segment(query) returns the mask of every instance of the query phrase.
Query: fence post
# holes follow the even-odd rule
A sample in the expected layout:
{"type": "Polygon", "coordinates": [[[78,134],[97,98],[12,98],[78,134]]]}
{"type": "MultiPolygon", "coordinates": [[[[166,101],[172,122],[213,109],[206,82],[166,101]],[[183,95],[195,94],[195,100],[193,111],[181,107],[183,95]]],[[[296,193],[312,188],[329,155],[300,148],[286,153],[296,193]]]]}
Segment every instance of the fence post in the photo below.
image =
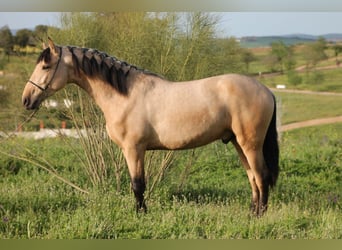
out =
{"type": "Polygon", "coordinates": [[[282,115],[282,100],[280,96],[278,96],[276,100],[277,106],[277,118],[276,122],[277,126],[278,136],[279,141],[281,141],[282,133],[280,130],[282,123],[281,125],[282,115]]]}
{"type": "Polygon", "coordinates": [[[40,121],[40,130],[43,130],[44,128],[44,123],[41,119],[40,121]]]}
{"type": "Polygon", "coordinates": [[[17,128],[17,132],[22,132],[22,124],[18,124],[17,128]]]}

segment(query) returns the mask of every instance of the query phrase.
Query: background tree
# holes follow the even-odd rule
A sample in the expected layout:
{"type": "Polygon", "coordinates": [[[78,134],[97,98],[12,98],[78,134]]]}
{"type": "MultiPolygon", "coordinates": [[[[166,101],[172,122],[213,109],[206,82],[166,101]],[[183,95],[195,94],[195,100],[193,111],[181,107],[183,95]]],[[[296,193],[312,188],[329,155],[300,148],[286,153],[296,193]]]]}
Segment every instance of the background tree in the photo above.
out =
{"type": "Polygon", "coordinates": [[[286,70],[292,70],[295,65],[295,61],[293,56],[293,52],[291,47],[286,45],[281,41],[277,41],[279,42],[275,42],[271,43],[271,53],[270,51],[271,56],[273,56],[275,63],[278,64],[282,73],[286,70]]]}
{"type": "Polygon", "coordinates": [[[35,37],[39,38],[40,39],[45,39],[47,36],[49,28],[49,26],[45,25],[37,25],[34,30],[33,32],[35,37]]]}
{"type": "Polygon", "coordinates": [[[340,61],[338,59],[339,54],[342,52],[342,45],[340,44],[336,44],[332,46],[334,47],[333,48],[336,60],[336,65],[338,66],[340,65],[340,61]]]}
{"type": "Polygon", "coordinates": [[[216,26],[219,20],[217,16],[206,13],[155,13],[133,12],[121,12],[119,13],[75,13],[63,14],[61,19],[62,27],[58,32],[51,32],[52,37],[61,44],[74,44],[84,47],[91,47],[96,48],[127,62],[160,74],[171,80],[179,81],[200,78],[228,72],[243,72],[245,67],[242,61],[240,46],[234,38],[216,39],[216,26]]]}
{"type": "Polygon", "coordinates": [[[306,45],[306,46],[304,50],[304,58],[306,61],[306,83],[311,84],[316,84],[320,83],[325,80],[324,79],[324,75],[323,73],[316,70],[317,64],[321,61],[327,59],[328,57],[325,53],[325,49],[327,48],[327,44],[326,40],[322,37],[321,36],[318,40],[310,44],[306,45]]]}
{"type": "Polygon", "coordinates": [[[244,49],[241,48],[239,42],[233,37],[222,39],[215,39],[213,45],[209,45],[215,47],[215,52],[211,58],[211,63],[213,75],[223,74],[230,73],[243,73],[245,70],[245,63],[243,60],[243,53],[244,49]]]}
{"type": "Polygon", "coordinates": [[[306,61],[307,69],[314,68],[316,67],[317,63],[323,60],[327,59],[327,55],[325,54],[325,50],[327,46],[327,44],[326,40],[322,37],[321,36],[318,40],[313,43],[306,45],[305,50],[304,56],[306,61]]]}
{"type": "Polygon", "coordinates": [[[14,42],[13,36],[9,27],[6,25],[7,26],[3,26],[0,30],[0,48],[2,48],[6,56],[7,54],[7,59],[9,62],[10,55],[13,50],[14,42]]]}
{"type": "Polygon", "coordinates": [[[31,30],[27,29],[21,29],[17,31],[15,36],[14,37],[14,43],[19,46],[22,47],[27,47],[25,46],[29,45],[30,38],[32,37],[33,32],[31,30]]]}
{"type": "Polygon", "coordinates": [[[250,50],[246,49],[242,49],[242,51],[241,55],[242,61],[245,65],[245,70],[247,74],[249,71],[249,67],[250,63],[257,60],[257,58],[255,56],[250,50]]]}

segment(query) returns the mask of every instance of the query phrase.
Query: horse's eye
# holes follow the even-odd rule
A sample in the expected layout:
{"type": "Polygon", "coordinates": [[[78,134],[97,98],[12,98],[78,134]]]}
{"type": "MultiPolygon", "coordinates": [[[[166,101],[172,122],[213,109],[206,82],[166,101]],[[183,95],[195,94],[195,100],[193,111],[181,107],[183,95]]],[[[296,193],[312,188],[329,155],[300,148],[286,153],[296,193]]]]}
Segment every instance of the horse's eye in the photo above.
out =
{"type": "Polygon", "coordinates": [[[41,68],[44,70],[49,70],[50,68],[50,66],[46,65],[45,65],[41,68]]]}

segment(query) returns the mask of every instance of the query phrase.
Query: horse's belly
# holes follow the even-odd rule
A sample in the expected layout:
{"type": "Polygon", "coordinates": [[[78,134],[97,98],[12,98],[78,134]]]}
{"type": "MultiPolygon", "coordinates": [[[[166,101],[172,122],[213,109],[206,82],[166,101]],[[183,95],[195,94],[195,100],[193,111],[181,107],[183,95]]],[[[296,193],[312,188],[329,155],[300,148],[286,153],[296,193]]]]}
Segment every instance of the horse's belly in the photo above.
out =
{"type": "Polygon", "coordinates": [[[201,146],[212,142],[218,139],[228,138],[227,131],[230,131],[231,117],[229,113],[229,108],[225,99],[219,94],[217,89],[215,87],[211,88],[200,88],[189,90],[182,89],[175,93],[170,91],[164,99],[152,102],[154,104],[159,102],[160,106],[149,105],[148,114],[150,124],[153,129],[154,139],[150,146],[154,148],[171,149],[187,149],[201,146]],[[170,93],[174,94],[171,99],[170,93]]]}
{"type": "Polygon", "coordinates": [[[228,140],[232,137],[232,133],[227,127],[227,126],[215,124],[205,124],[191,124],[193,125],[184,124],[181,126],[174,126],[173,128],[171,123],[169,128],[158,134],[158,140],[155,141],[154,145],[151,145],[150,149],[169,149],[173,150],[182,149],[188,149],[197,147],[205,145],[214,141],[218,139],[223,139],[228,140]]]}

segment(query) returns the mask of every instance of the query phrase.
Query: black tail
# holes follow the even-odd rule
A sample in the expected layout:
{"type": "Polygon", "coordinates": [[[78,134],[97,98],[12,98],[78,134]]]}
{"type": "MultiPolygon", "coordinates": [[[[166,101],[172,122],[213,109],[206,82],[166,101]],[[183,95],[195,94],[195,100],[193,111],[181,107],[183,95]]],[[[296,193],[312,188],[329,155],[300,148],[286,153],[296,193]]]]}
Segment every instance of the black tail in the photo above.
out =
{"type": "Polygon", "coordinates": [[[270,124],[268,128],[263,147],[263,153],[266,164],[270,172],[269,181],[269,186],[274,187],[276,183],[279,173],[279,151],[278,138],[276,120],[276,101],[274,96],[273,95],[274,103],[274,109],[272,118],[270,124]]]}

